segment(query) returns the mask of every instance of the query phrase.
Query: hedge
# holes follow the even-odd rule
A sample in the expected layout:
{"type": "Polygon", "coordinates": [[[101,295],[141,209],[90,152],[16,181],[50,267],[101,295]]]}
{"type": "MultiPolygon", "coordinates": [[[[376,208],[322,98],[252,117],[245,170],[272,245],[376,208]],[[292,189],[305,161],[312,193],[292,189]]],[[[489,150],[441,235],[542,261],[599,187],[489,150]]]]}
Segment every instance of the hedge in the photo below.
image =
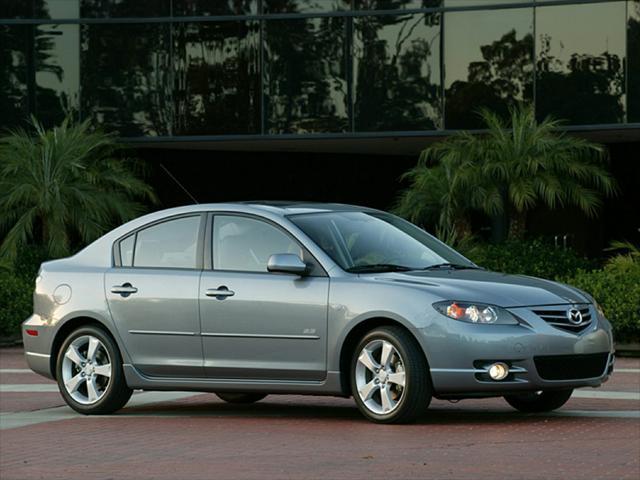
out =
{"type": "Polygon", "coordinates": [[[34,280],[8,272],[1,271],[0,274],[0,336],[12,337],[19,336],[20,332],[20,325],[32,312],[32,302],[34,286],[34,280]]]}
{"type": "Polygon", "coordinates": [[[591,270],[596,266],[594,262],[583,257],[573,250],[556,247],[552,244],[539,239],[527,241],[510,241],[500,244],[473,244],[469,247],[463,248],[463,252],[466,256],[477,264],[492,271],[514,274],[520,274],[549,279],[565,278],[580,270],[591,270]]]}

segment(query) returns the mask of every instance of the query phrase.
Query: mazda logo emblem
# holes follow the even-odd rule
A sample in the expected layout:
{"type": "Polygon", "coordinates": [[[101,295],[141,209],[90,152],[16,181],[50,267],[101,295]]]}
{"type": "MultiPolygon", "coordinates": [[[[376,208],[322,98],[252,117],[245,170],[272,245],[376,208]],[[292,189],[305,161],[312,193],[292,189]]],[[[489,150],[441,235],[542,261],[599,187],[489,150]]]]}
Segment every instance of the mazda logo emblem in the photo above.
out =
{"type": "Polygon", "coordinates": [[[570,322],[575,325],[578,325],[582,323],[583,319],[582,314],[579,309],[574,308],[570,308],[567,313],[567,317],[569,321],[570,322]]]}

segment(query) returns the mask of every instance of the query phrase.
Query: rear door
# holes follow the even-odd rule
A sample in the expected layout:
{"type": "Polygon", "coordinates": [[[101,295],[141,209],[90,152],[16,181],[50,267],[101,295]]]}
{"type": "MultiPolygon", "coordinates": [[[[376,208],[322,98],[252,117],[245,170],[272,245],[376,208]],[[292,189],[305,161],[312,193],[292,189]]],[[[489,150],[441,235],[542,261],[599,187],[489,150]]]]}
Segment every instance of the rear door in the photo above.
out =
{"type": "Polygon", "coordinates": [[[131,234],[115,245],[116,264],[105,276],[105,292],[111,314],[135,367],[145,374],[155,376],[203,376],[203,363],[198,304],[198,292],[202,263],[202,248],[205,216],[198,214],[171,218],[145,227],[131,234]]]}

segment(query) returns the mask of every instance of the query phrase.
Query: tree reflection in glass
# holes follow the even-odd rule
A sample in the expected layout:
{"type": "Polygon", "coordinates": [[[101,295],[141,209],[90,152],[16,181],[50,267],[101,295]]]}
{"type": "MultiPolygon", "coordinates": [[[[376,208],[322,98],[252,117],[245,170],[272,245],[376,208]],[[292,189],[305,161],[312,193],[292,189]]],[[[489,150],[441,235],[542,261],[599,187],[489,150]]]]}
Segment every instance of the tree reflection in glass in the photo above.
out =
{"type": "Polygon", "coordinates": [[[271,20],[264,22],[264,91],[266,133],[293,133],[338,132],[345,131],[349,128],[346,66],[347,62],[345,44],[346,29],[344,17],[324,17],[320,18],[285,20],[271,20]]]}
{"type": "Polygon", "coordinates": [[[263,13],[298,13],[325,12],[339,10],[344,10],[349,8],[351,0],[263,0],[263,13]]]}
{"type": "Polygon", "coordinates": [[[389,15],[356,18],[354,24],[354,102],[355,130],[360,131],[401,130],[430,130],[442,127],[441,118],[440,71],[439,63],[440,53],[440,13],[429,14],[389,15]]]}
{"type": "Polygon", "coordinates": [[[239,134],[260,132],[260,106],[259,23],[255,21],[176,23],[173,27],[174,63],[176,71],[174,98],[176,105],[176,134],[239,134]]]}
{"type": "Polygon", "coordinates": [[[628,100],[628,122],[640,122],[640,0],[631,0],[628,6],[627,44],[628,72],[628,88],[627,92],[628,100]]]}
{"type": "Polygon", "coordinates": [[[89,117],[124,136],[157,135],[170,135],[173,117],[172,82],[173,76],[169,54],[169,24],[87,24],[81,26],[81,84],[82,88],[81,109],[83,117],[89,117]]]}
{"type": "Polygon", "coordinates": [[[6,128],[15,128],[28,116],[27,107],[27,61],[26,48],[31,30],[31,26],[21,25],[0,25],[0,131],[6,128]]]}
{"type": "MultiPolygon", "coordinates": [[[[533,79],[533,8],[485,11],[450,12],[445,14],[445,121],[447,129],[470,128],[482,128],[482,122],[476,113],[479,108],[487,108],[502,116],[507,115],[509,107],[522,102],[527,103],[532,101],[533,79]]],[[[448,7],[456,2],[447,2],[448,7]]]]}
{"type": "Polygon", "coordinates": [[[539,119],[551,114],[558,118],[566,119],[570,124],[594,124],[623,122],[625,117],[624,100],[624,84],[625,32],[620,26],[625,22],[625,2],[610,2],[601,4],[538,7],[536,20],[537,42],[537,53],[536,112],[539,119]]]}

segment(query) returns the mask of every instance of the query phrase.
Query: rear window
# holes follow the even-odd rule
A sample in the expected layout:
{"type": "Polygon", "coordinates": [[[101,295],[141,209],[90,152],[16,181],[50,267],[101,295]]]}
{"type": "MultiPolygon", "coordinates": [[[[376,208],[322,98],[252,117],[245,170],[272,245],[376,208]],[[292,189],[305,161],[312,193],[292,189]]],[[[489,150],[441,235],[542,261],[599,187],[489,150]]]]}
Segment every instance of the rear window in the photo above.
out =
{"type": "Polygon", "coordinates": [[[188,268],[193,269],[197,268],[198,245],[201,217],[197,216],[183,217],[163,222],[141,230],[134,234],[122,240],[119,245],[121,261],[121,266],[126,267],[153,268],[188,268]]]}

